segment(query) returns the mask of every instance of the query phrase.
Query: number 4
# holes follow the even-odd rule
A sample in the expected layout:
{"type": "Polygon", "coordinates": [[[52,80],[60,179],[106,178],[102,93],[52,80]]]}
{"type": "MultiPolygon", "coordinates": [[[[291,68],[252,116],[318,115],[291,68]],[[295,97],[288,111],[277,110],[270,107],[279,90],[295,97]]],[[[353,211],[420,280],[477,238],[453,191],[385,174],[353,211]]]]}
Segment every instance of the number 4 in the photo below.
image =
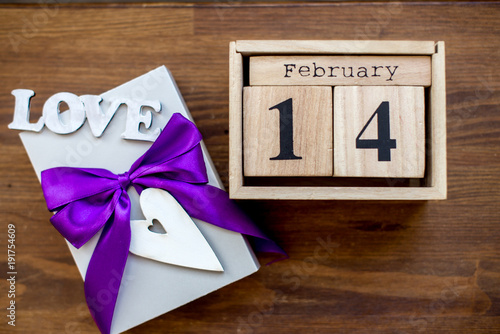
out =
{"type": "Polygon", "coordinates": [[[390,124],[389,101],[383,101],[372,115],[356,138],[356,149],[378,149],[378,161],[391,161],[391,149],[396,149],[396,140],[390,138],[390,124]],[[359,139],[363,134],[375,116],[377,115],[378,134],[377,139],[359,139]]]}

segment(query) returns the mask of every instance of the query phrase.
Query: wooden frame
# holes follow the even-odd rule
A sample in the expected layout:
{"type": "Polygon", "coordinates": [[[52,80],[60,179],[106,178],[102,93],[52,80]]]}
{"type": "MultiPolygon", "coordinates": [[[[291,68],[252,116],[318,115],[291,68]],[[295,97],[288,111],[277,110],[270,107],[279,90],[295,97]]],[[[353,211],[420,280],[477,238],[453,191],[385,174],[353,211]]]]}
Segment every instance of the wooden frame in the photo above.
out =
{"type": "Polygon", "coordinates": [[[431,200],[446,199],[447,194],[446,163],[446,100],[445,77],[445,42],[421,41],[275,41],[270,40],[256,41],[238,41],[230,43],[229,63],[230,67],[229,80],[229,129],[229,193],[232,199],[312,199],[323,200],[327,199],[348,200],[431,200]],[[316,54],[327,55],[331,54],[403,55],[428,55],[432,57],[432,83],[429,89],[426,104],[426,143],[426,175],[423,182],[410,182],[410,186],[406,187],[320,186],[285,186],[247,185],[243,176],[243,142],[242,134],[243,128],[242,93],[245,80],[244,58],[253,55],[270,55],[272,54],[316,54]]]}

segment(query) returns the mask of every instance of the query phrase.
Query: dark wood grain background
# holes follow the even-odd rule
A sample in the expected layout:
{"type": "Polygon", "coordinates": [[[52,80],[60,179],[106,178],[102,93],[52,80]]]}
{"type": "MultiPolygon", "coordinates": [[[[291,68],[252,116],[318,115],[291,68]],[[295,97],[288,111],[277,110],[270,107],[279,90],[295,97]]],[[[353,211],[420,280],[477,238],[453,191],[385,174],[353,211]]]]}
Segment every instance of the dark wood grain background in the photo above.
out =
{"type": "MultiPolygon", "coordinates": [[[[171,69],[226,187],[228,179],[228,42],[239,39],[332,39],[445,40],[447,61],[448,201],[413,202],[351,201],[239,201],[243,208],[284,247],[291,259],[262,267],[259,272],[129,331],[134,333],[500,333],[500,38],[500,6],[499,2],[367,3],[302,3],[248,4],[234,2],[207,4],[131,4],[46,6],[41,4],[0,6],[0,207],[0,278],[7,276],[7,224],[16,224],[17,275],[17,327],[7,326],[7,281],[0,280],[0,333],[98,333],[84,303],[82,280],[63,239],[51,225],[38,181],[16,131],[7,129],[14,112],[14,99],[10,91],[18,88],[33,89],[37,94],[32,103],[33,120],[38,118],[44,101],[55,92],[68,91],[77,94],[99,94],[162,64],[171,69]]],[[[144,285],[155,285],[154,277],[144,285]]],[[[261,255],[262,264],[271,258],[261,255]]]]}

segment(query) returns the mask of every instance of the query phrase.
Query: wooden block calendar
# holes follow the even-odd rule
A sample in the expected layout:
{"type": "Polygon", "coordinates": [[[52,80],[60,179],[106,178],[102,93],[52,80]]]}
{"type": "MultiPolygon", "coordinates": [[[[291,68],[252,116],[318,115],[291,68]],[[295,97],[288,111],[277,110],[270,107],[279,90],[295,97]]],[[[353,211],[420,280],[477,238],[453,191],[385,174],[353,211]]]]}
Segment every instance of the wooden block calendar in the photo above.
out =
{"type": "Polygon", "coordinates": [[[230,44],[230,193],[231,198],[278,199],[364,199],[425,200],[446,198],[446,122],[444,50],[444,42],[417,41],[237,41],[230,44]]]}

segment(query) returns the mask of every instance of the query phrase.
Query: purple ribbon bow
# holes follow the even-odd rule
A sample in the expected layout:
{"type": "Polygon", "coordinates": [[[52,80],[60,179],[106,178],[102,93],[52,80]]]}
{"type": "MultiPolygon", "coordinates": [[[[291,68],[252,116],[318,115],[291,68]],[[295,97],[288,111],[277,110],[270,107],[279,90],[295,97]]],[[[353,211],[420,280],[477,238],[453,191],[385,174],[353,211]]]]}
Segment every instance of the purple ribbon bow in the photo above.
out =
{"type": "Polygon", "coordinates": [[[131,236],[130,223],[130,200],[126,191],[129,186],[133,186],[139,194],[146,188],[161,188],[171,193],[187,212],[191,216],[219,227],[247,235],[253,239],[255,248],[260,251],[286,254],[279,246],[265,235],[229,198],[226,192],[207,184],[208,179],[200,143],[202,137],[195,125],[180,114],[176,113],[172,117],[156,141],[132,166],[128,172],[116,175],[106,169],[60,167],[44,170],[41,175],[41,182],[48,209],[57,212],[50,220],[55,228],[75,247],[79,248],[87,242],[102,228],[102,232],[87,269],[85,280],[85,293],[88,307],[97,325],[102,333],[109,333],[119,289],[129,250],[131,236]]]}

